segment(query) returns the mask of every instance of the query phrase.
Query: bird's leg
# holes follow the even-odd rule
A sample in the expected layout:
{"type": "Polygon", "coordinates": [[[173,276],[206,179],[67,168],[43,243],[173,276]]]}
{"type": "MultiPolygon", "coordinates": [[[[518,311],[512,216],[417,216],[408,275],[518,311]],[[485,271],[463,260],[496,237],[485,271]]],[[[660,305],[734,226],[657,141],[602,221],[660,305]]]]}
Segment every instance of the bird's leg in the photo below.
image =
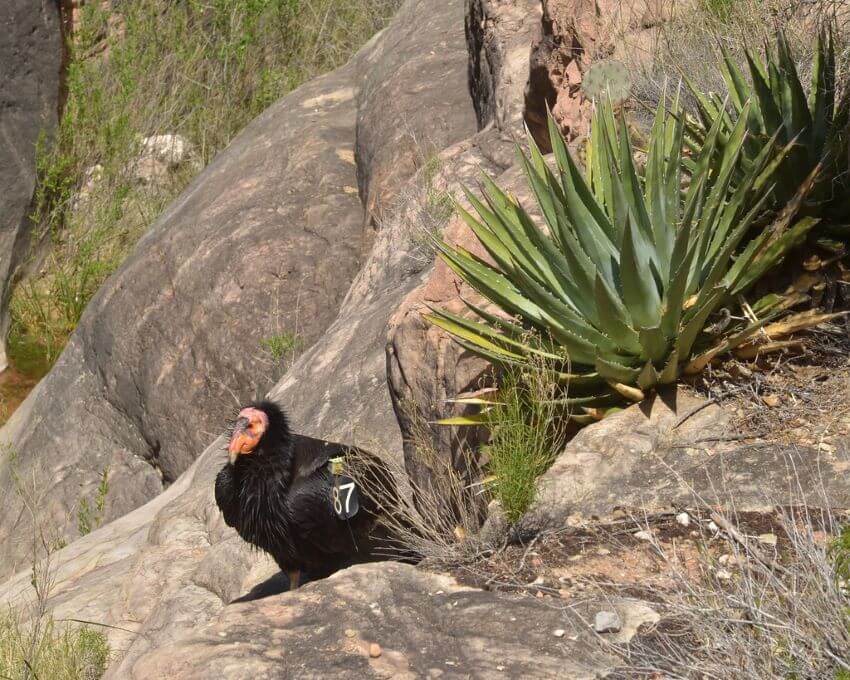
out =
{"type": "Polygon", "coordinates": [[[295,570],[293,571],[288,571],[287,574],[289,579],[290,585],[290,591],[298,588],[300,584],[300,578],[301,574],[300,570],[295,570]]]}

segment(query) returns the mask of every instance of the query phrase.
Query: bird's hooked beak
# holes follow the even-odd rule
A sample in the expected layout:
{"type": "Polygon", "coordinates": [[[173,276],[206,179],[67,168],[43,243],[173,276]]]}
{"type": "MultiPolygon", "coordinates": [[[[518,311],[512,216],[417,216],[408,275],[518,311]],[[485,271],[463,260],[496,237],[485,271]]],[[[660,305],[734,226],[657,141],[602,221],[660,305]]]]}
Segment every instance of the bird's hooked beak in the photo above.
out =
{"type": "Polygon", "coordinates": [[[230,465],[234,464],[240,455],[247,455],[254,452],[268,427],[268,415],[260,409],[249,407],[241,410],[238,415],[228,447],[230,465]]]}

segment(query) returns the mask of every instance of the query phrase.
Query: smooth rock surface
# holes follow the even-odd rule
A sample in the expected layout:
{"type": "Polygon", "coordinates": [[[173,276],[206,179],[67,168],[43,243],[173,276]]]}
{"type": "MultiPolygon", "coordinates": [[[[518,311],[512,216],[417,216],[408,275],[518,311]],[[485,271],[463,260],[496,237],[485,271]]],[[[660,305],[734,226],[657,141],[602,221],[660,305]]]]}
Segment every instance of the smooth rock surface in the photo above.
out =
{"type": "Polygon", "coordinates": [[[490,593],[459,586],[453,579],[400,564],[360,565],[287,594],[228,606],[214,623],[193,631],[191,635],[139,658],[121,677],[130,680],[167,677],[176,680],[200,680],[211,677],[233,680],[261,678],[497,678],[514,677],[592,679],[612,668],[616,661],[597,644],[586,624],[567,609],[537,600],[490,593]],[[552,630],[560,628],[569,634],[561,639],[552,638],[552,630]]]}
{"type": "Polygon", "coordinates": [[[850,480],[845,472],[850,468],[850,449],[846,445],[832,454],[804,447],[785,447],[775,444],[740,445],[730,428],[731,415],[717,404],[708,404],[685,389],[671,389],[583,429],[567,446],[539,483],[539,496],[527,519],[531,523],[560,526],[573,512],[588,517],[610,517],[617,508],[640,508],[642,512],[668,511],[677,508],[713,506],[734,507],[737,512],[760,511],[803,503],[816,507],[850,508],[850,480]]]}
{"type": "Polygon", "coordinates": [[[56,125],[60,99],[60,80],[63,58],[63,49],[58,1],[52,0],[4,0],[0,5],[0,121],[0,244],[0,372],[7,367],[6,340],[9,327],[8,300],[10,282],[26,251],[32,226],[29,217],[36,179],[36,145],[41,134],[51,134],[56,125]]]}

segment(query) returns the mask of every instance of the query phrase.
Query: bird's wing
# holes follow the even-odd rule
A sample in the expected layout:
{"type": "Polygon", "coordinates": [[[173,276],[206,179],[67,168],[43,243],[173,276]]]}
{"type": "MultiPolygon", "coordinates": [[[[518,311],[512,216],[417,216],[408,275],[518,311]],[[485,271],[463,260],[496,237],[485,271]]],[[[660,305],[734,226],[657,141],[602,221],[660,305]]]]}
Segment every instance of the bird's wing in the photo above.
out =
{"type": "Polygon", "coordinates": [[[357,529],[366,518],[358,516],[351,520],[341,520],[334,514],[332,496],[332,482],[328,473],[320,471],[308,478],[297,481],[290,490],[288,503],[290,510],[291,523],[300,540],[308,544],[317,552],[328,555],[351,555],[352,551],[357,549],[357,529]]]}
{"type": "Polygon", "coordinates": [[[329,460],[334,457],[340,455],[344,448],[340,445],[301,435],[293,435],[293,442],[295,466],[293,481],[311,478],[315,473],[328,464],[329,460]]]}

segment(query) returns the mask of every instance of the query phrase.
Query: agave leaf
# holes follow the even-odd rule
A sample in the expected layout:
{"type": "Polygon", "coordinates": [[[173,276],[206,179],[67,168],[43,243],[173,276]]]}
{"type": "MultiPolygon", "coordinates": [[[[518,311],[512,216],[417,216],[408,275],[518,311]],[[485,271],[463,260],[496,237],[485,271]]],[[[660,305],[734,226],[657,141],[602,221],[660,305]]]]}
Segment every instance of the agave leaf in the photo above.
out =
{"type": "Polygon", "coordinates": [[[758,344],[750,344],[736,348],[733,352],[737,358],[747,360],[756,359],[763,355],[791,349],[802,349],[803,343],[800,339],[792,339],[758,344]]]}
{"type": "Polygon", "coordinates": [[[678,349],[674,349],[670,354],[668,358],[667,363],[661,372],[658,377],[658,384],[669,384],[675,382],[679,374],[679,356],[678,349]]]}
{"type": "Polygon", "coordinates": [[[668,355],[670,348],[670,342],[663,332],[660,326],[648,328],[640,328],[639,333],[640,343],[642,348],[641,357],[650,362],[659,362],[668,355]]]}
{"type": "Polygon", "coordinates": [[[657,325],[660,321],[660,313],[661,303],[658,289],[648,263],[637,254],[635,245],[634,230],[631,225],[631,221],[627,219],[625,227],[620,259],[621,296],[630,315],[634,322],[640,326],[649,327],[657,325]]]}
{"type": "Polygon", "coordinates": [[[645,400],[645,395],[643,391],[635,387],[626,384],[611,382],[610,387],[619,394],[629,400],[635,402],[639,402],[645,400]]]}
{"type": "Polygon", "coordinates": [[[782,125],[782,115],[774,100],[770,85],[766,82],[763,70],[751,52],[747,51],[746,57],[753,82],[753,92],[757,103],[758,119],[758,125],[753,131],[767,136],[772,131],[780,130],[782,125]]]}
{"type": "Polygon", "coordinates": [[[459,323],[445,312],[441,310],[431,314],[424,315],[425,319],[450,333],[456,337],[465,340],[475,346],[494,354],[508,359],[522,360],[522,355],[507,350],[487,337],[487,329],[482,327],[481,330],[473,329],[466,325],[459,323]]]}
{"type": "Polygon", "coordinates": [[[833,109],[835,81],[835,61],[832,29],[827,32],[823,31],[819,33],[814,52],[810,92],[808,106],[811,112],[812,122],[811,142],[809,146],[809,162],[813,165],[817,164],[823,156],[824,149],[829,132],[829,125],[833,117],[833,109]]]}
{"type": "Polygon", "coordinates": [[[639,337],[633,326],[632,320],[619,297],[615,293],[607,284],[601,276],[597,275],[594,290],[599,319],[599,327],[623,350],[634,353],[639,352],[641,347],[639,337]]]}
{"type": "MultiPolygon", "coordinates": [[[[549,120],[549,129],[554,153],[561,175],[562,186],[566,204],[571,205],[577,201],[577,208],[583,208],[587,213],[596,229],[603,233],[612,247],[619,240],[613,226],[588,183],[567,149],[563,139],[558,131],[555,121],[550,115],[549,120]]],[[[582,225],[587,219],[572,219],[572,225],[582,225]]],[[[580,212],[576,214],[582,216],[580,212]]]]}
{"type": "Polygon", "coordinates": [[[644,366],[637,378],[637,385],[643,390],[647,390],[659,384],[659,376],[655,368],[651,362],[647,362],[644,366]]]}
{"type": "Polygon", "coordinates": [[[724,45],[721,44],[722,61],[721,66],[721,71],[728,88],[734,106],[736,111],[740,112],[751,97],[751,91],[742,73],[733,59],[732,59],[724,45]]]}
{"type": "Polygon", "coordinates": [[[433,422],[435,424],[445,426],[472,426],[487,425],[492,421],[488,411],[478,413],[462,416],[447,417],[433,422]]]}
{"type": "Polygon", "coordinates": [[[771,338],[776,338],[788,335],[804,330],[811,329],[833,320],[848,315],[847,311],[832,313],[818,313],[817,310],[808,310],[791,316],[790,316],[778,322],[773,323],[765,327],[765,333],[771,338]]]}
{"type": "Polygon", "coordinates": [[[748,340],[755,334],[762,329],[769,319],[769,317],[750,324],[742,331],[730,337],[720,341],[713,347],[690,361],[684,368],[684,374],[691,375],[701,372],[711,361],[722,353],[728,352],[748,340]]]}
{"type": "Polygon", "coordinates": [[[777,49],[780,67],[782,71],[782,88],[780,92],[783,109],[783,114],[786,130],[799,130],[802,134],[810,133],[812,128],[812,121],[811,114],[808,108],[808,102],[784,33],[780,31],[777,37],[777,49]]]}
{"type": "Polygon", "coordinates": [[[636,379],[640,372],[640,368],[631,367],[615,361],[603,357],[597,354],[595,365],[597,373],[605,380],[619,382],[632,382],[636,379]]]}

